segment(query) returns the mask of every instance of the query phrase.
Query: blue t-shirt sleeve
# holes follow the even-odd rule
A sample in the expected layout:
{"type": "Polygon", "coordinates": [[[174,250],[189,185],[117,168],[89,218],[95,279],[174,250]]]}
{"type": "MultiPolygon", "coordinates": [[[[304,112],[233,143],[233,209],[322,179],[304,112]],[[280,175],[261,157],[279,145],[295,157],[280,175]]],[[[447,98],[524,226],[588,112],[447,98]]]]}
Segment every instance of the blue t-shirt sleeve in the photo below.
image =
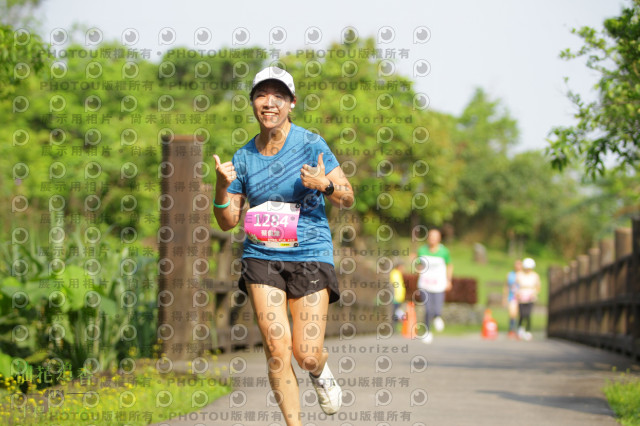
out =
{"type": "Polygon", "coordinates": [[[233,181],[231,183],[227,190],[228,193],[237,194],[246,194],[245,185],[247,174],[247,169],[244,157],[238,150],[234,155],[232,159],[232,163],[236,171],[237,178],[233,181]]]}

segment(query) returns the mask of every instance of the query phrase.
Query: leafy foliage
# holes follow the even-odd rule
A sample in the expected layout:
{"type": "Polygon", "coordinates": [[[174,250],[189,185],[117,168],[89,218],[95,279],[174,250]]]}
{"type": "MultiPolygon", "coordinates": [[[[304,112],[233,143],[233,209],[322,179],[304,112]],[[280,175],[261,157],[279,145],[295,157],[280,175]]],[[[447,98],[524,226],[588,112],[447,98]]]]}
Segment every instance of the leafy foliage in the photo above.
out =
{"type": "Polygon", "coordinates": [[[38,365],[54,358],[68,362],[74,371],[84,368],[90,371],[101,371],[130,356],[152,356],[155,342],[155,323],[157,316],[155,276],[155,257],[141,255],[139,248],[127,246],[119,248],[104,241],[89,242],[76,231],[64,246],[53,244],[49,246],[38,244],[32,239],[28,244],[20,245],[5,243],[1,246],[0,289],[0,355],[0,373],[11,377],[12,371],[3,360],[7,355],[12,357],[14,362],[25,362],[31,365],[38,365]]]}
{"type": "Polygon", "coordinates": [[[518,131],[516,122],[502,106],[499,101],[489,99],[488,95],[481,89],[477,89],[469,103],[458,120],[455,147],[457,154],[463,161],[464,167],[461,171],[461,175],[459,183],[454,194],[459,213],[466,216],[471,217],[484,211],[493,213],[497,211],[497,203],[504,188],[504,181],[501,176],[508,164],[507,149],[517,143],[518,131]]]}
{"type": "Polygon", "coordinates": [[[579,120],[575,126],[554,128],[548,150],[552,157],[552,164],[559,169],[563,169],[571,161],[584,160],[587,174],[592,177],[605,174],[605,159],[610,156],[617,162],[613,169],[618,171],[637,170],[640,158],[640,0],[632,0],[631,4],[623,10],[620,16],[605,20],[603,32],[599,32],[587,26],[572,31],[583,39],[584,45],[576,52],[566,50],[561,53],[561,58],[570,59],[582,57],[586,58],[586,66],[601,77],[596,85],[597,99],[593,101],[586,101],[580,94],[570,91],[568,96],[578,110],[574,117],[579,120]]]}
{"type": "Polygon", "coordinates": [[[15,87],[19,85],[21,81],[30,75],[39,73],[45,65],[47,52],[45,45],[37,34],[32,34],[23,29],[16,30],[13,26],[0,24],[0,99],[7,98],[14,93],[15,87]]]}

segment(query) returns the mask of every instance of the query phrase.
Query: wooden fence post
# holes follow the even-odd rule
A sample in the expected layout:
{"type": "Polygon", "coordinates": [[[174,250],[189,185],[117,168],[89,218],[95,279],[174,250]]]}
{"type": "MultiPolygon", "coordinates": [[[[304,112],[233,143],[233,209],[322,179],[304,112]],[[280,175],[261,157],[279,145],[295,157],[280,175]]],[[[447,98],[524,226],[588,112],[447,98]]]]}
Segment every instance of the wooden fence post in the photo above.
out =
{"type": "MultiPolygon", "coordinates": [[[[631,229],[627,228],[619,228],[615,230],[615,259],[618,261],[631,254],[632,246],[631,229]]],[[[615,273],[615,298],[628,298],[627,288],[628,263],[617,262],[618,267],[615,273]]],[[[626,335],[628,330],[628,317],[631,315],[627,306],[618,305],[615,316],[616,320],[615,333],[621,335],[626,335]]]]}
{"type": "Polygon", "coordinates": [[[555,337],[560,326],[559,322],[561,319],[558,314],[562,307],[562,301],[560,296],[563,286],[563,276],[562,267],[558,266],[551,266],[548,270],[549,296],[548,305],[548,312],[549,318],[547,322],[547,336],[551,337],[555,337]]]}
{"type": "Polygon", "coordinates": [[[589,262],[589,272],[592,277],[591,283],[589,289],[588,300],[592,302],[597,301],[600,287],[600,274],[598,274],[601,267],[601,255],[599,247],[594,247],[588,250],[589,262]]]}
{"type": "MultiPolygon", "coordinates": [[[[562,281],[563,285],[562,300],[562,307],[565,308],[570,306],[570,296],[569,285],[571,282],[571,269],[568,265],[564,265],[562,269],[562,281]]],[[[565,323],[565,327],[567,326],[565,323]]]]}
{"type": "Polygon", "coordinates": [[[589,286],[586,285],[586,281],[589,274],[590,267],[589,262],[590,260],[588,255],[578,255],[577,259],[578,265],[578,275],[580,283],[578,291],[578,299],[579,303],[585,303],[588,299],[588,292],[589,286]]]}
{"type": "Polygon", "coordinates": [[[157,171],[161,178],[160,217],[160,228],[158,232],[160,259],[158,264],[159,282],[158,307],[158,336],[162,341],[163,352],[171,362],[191,360],[201,355],[210,340],[211,330],[201,316],[207,305],[204,295],[199,293],[202,289],[202,282],[208,271],[207,249],[202,253],[205,244],[210,244],[208,231],[210,224],[211,205],[210,198],[202,193],[203,147],[193,135],[185,136],[162,137],[162,146],[163,161],[157,171]],[[206,237],[202,232],[202,227],[207,229],[206,237]]]}
{"type": "MultiPolygon", "coordinates": [[[[630,255],[632,251],[632,233],[630,228],[619,228],[615,230],[615,259],[619,260],[626,256],[630,255]]],[[[627,282],[627,270],[626,266],[621,267],[617,274],[615,282],[615,296],[627,294],[627,290],[626,286],[627,282]]]]}
{"type": "MultiPolygon", "coordinates": [[[[613,264],[615,258],[614,253],[614,242],[610,239],[605,239],[600,242],[600,254],[601,252],[600,262],[602,267],[613,264]]],[[[612,297],[614,293],[614,280],[612,275],[608,273],[604,273],[600,283],[599,298],[602,300],[612,297]]]]}
{"type": "MultiPolygon", "coordinates": [[[[585,304],[588,300],[588,295],[589,287],[588,283],[589,269],[589,257],[586,255],[578,255],[577,260],[578,277],[577,284],[577,304],[585,304]]],[[[590,309],[577,314],[578,331],[582,333],[587,333],[591,322],[593,313],[590,309]]]]}
{"type": "Polygon", "coordinates": [[[630,317],[632,321],[629,325],[629,329],[631,336],[632,353],[636,359],[640,358],[640,217],[636,217],[632,219],[632,259],[630,265],[628,280],[629,284],[628,287],[629,295],[633,297],[633,303],[630,317]]]}
{"type": "MultiPolygon", "coordinates": [[[[569,297],[569,306],[575,306],[578,302],[578,291],[579,289],[577,284],[578,282],[578,260],[573,260],[569,262],[570,272],[570,276],[569,297]]],[[[576,316],[572,316],[570,320],[572,324],[572,330],[573,332],[577,331],[578,327],[578,322],[576,316]]]]}
{"type": "Polygon", "coordinates": [[[617,260],[632,253],[632,230],[629,228],[619,228],[615,230],[615,259],[617,260]]]}

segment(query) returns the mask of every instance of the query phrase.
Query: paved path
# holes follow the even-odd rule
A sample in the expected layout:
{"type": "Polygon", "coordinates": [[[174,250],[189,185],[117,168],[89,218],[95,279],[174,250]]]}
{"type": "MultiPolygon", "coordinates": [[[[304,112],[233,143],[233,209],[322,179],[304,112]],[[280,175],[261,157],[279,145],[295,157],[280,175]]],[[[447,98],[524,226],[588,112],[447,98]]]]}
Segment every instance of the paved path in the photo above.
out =
{"type": "MultiPolygon", "coordinates": [[[[333,339],[326,342],[330,350],[330,367],[343,383],[345,405],[339,413],[331,417],[324,415],[315,403],[315,394],[306,376],[297,368],[298,378],[304,380],[300,387],[303,404],[303,424],[309,426],[332,425],[354,426],[485,425],[616,425],[613,415],[601,390],[607,380],[618,375],[612,368],[623,371],[629,368],[638,373],[640,368],[628,358],[585,346],[537,336],[530,342],[511,341],[502,336],[497,341],[484,341],[478,336],[451,337],[438,335],[430,345],[395,335],[387,339],[365,336],[343,341],[333,339]]],[[[236,376],[239,382],[233,393],[186,417],[174,419],[162,424],[183,425],[275,426],[284,424],[279,410],[267,396],[266,367],[263,353],[242,352],[221,357],[219,362],[229,365],[235,357],[235,365],[240,368],[246,363],[246,370],[236,376]]]]}

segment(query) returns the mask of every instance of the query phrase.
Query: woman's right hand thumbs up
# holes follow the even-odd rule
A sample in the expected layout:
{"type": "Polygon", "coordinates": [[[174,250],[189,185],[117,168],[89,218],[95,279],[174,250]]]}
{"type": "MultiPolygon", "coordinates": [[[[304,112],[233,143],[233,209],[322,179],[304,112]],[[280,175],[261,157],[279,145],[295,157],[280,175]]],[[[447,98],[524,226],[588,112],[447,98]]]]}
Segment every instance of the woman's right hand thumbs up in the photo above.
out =
{"type": "Polygon", "coordinates": [[[228,188],[233,180],[237,179],[237,174],[234,167],[233,163],[230,161],[221,163],[220,159],[218,155],[214,154],[213,157],[215,161],[216,179],[216,187],[219,189],[224,189],[228,188]]]}

